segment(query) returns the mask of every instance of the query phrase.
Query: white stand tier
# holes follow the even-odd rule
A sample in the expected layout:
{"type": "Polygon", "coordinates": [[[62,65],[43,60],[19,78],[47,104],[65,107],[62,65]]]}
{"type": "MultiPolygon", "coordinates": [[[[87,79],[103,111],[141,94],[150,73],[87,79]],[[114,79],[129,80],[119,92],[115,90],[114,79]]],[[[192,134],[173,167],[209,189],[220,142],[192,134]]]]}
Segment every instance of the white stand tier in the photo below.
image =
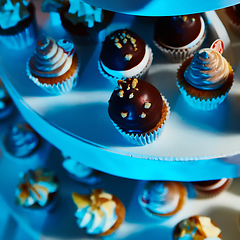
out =
{"type": "Polygon", "coordinates": [[[196,0],[193,2],[190,0],[178,1],[180,0],[141,0],[135,1],[123,0],[119,1],[105,0],[83,0],[88,4],[113,11],[119,12],[127,14],[147,16],[169,16],[189,14],[193,13],[204,12],[218,9],[230,6],[240,2],[237,0],[214,0],[208,1],[196,0]]]}
{"type": "MultiPolygon", "coordinates": [[[[215,179],[225,177],[239,177],[237,156],[240,152],[240,130],[239,126],[240,110],[238,98],[239,90],[238,86],[240,70],[232,52],[231,43],[224,27],[215,12],[207,12],[205,16],[208,26],[208,34],[203,46],[209,47],[215,39],[220,38],[225,42],[225,48],[224,55],[236,69],[235,76],[235,83],[226,100],[218,109],[210,112],[196,111],[186,104],[180,94],[175,82],[175,77],[179,64],[170,63],[152,43],[153,23],[148,22],[130,15],[115,14],[113,22],[105,32],[106,35],[115,29],[128,27],[137,32],[153,50],[154,56],[153,64],[150,69],[146,80],[154,84],[170,103],[171,111],[170,117],[159,139],[155,142],[146,146],[134,146],[123,138],[113,126],[107,113],[108,101],[115,86],[101,76],[96,65],[101,49],[101,44],[83,46],[77,45],[77,50],[80,54],[81,62],[78,85],[72,92],[59,96],[52,96],[35,85],[26,75],[26,63],[34,50],[34,46],[22,51],[16,51],[0,46],[0,75],[8,91],[19,110],[32,127],[57,148],[74,157],[78,157],[83,164],[107,173],[128,178],[147,180],[179,180],[183,181],[215,179]],[[219,169],[214,172],[208,169],[219,169]],[[236,164],[228,164],[232,161],[236,164]]],[[[51,22],[48,14],[41,12],[40,4],[37,0],[37,20],[42,32],[56,39],[70,37],[61,26],[51,22]]]]}

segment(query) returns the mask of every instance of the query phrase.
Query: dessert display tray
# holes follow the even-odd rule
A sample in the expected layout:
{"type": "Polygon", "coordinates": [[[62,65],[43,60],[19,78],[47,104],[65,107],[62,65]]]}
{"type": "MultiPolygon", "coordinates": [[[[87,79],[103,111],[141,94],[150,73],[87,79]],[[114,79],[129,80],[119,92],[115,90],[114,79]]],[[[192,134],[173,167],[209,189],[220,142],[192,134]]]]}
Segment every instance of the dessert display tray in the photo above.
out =
{"type": "MultiPolygon", "coordinates": [[[[213,41],[219,38],[223,40],[225,45],[224,55],[235,69],[235,83],[226,100],[218,109],[210,112],[204,112],[193,109],[186,104],[180,94],[176,85],[175,77],[179,64],[173,64],[164,57],[154,45],[152,40],[153,30],[153,21],[149,19],[116,13],[113,22],[103,34],[103,37],[115,29],[128,27],[138,33],[153,50],[154,59],[146,80],[154,84],[170,103],[171,111],[170,117],[159,139],[150,145],[142,146],[134,146],[122,137],[113,126],[107,113],[108,101],[115,86],[101,76],[97,67],[97,63],[101,48],[101,43],[94,45],[76,46],[80,56],[81,64],[77,87],[69,93],[61,96],[52,96],[35,85],[26,75],[26,63],[34,50],[34,46],[22,51],[16,51],[0,46],[0,75],[15,104],[23,116],[32,127],[57,148],[71,155],[79,158],[82,163],[91,167],[111,174],[128,178],[147,180],[165,179],[186,181],[191,180],[199,180],[239,176],[237,156],[240,152],[239,142],[240,138],[240,130],[239,126],[240,110],[238,98],[239,92],[238,88],[240,69],[233,53],[231,43],[226,30],[215,12],[211,11],[203,14],[208,24],[208,34],[203,46],[209,47],[213,41]],[[209,172],[206,166],[219,169],[216,173],[209,172]],[[200,169],[197,173],[192,169],[200,169]]],[[[61,26],[57,19],[50,21],[49,14],[41,12],[40,1],[36,1],[37,7],[37,21],[41,32],[56,39],[70,37],[61,26]]]]}

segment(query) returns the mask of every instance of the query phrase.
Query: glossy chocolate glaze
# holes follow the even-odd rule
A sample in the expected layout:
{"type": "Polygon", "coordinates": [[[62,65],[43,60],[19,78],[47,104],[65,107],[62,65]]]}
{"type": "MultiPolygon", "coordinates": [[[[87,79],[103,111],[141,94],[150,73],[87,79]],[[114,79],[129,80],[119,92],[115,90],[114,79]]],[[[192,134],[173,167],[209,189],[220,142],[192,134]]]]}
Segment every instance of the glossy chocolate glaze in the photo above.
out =
{"type": "Polygon", "coordinates": [[[236,13],[240,18],[240,4],[238,4],[234,6],[234,8],[236,12],[236,13]]]}
{"type": "Polygon", "coordinates": [[[145,81],[134,78],[130,79],[130,78],[124,81],[120,80],[118,82],[118,86],[113,92],[110,98],[109,103],[108,112],[111,119],[123,130],[128,133],[143,133],[148,131],[155,127],[160,120],[162,115],[162,111],[163,101],[160,92],[151,84],[145,81]]]}
{"type": "Polygon", "coordinates": [[[196,39],[200,32],[201,28],[200,14],[189,14],[191,15],[175,16],[166,16],[157,18],[154,29],[154,40],[161,45],[161,43],[162,43],[168,46],[175,47],[180,47],[188,45],[190,43],[196,39]]]}
{"type": "Polygon", "coordinates": [[[115,31],[105,38],[105,41],[103,42],[102,49],[100,55],[100,59],[105,66],[113,70],[128,70],[134,67],[139,64],[142,60],[145,54],[145,47],[146,45],[143,39],[140,38],[137,34],[132,31],[128,29],[121,29],[115,31]]]}

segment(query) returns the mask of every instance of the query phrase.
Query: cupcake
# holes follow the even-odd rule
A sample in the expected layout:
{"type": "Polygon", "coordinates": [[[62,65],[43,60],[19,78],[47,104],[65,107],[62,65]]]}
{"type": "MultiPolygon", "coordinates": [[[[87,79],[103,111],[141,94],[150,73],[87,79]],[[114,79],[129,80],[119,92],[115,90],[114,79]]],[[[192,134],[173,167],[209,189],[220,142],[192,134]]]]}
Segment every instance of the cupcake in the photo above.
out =
{"type": "Polygon", "coordinates": [[[20,50],[28,47],[34,44],[36,39],[36,31],[35,8],[32,2],[25,0],[5,0],[1,1],[0,12],[0,41],[6,46],[11,49],[20,50]]]}
{"type": "Polygon", "coordinates": [[[236,34],[239,36],[240,36],[240,4],[236,4],[236,5],[231,6],[224,9],[227,16],[227,19],[230,24],[230,25],[232,29],[235,33],[236,34]]]}
{"type": "Polygon", "coordinates": [[[66,0],[62,1],[58,0],[45,0],[42,4],[42,11],[47,12],[59,12],[61,21],[63,27],[69,32],[77,43],[97,43],[99,40],[99,33],[104,29],[111,23],[114,13],[97,7],[92,6],[80,0],[79,1],[71,0],[66,0]]]}
{"type": "Polygon", "coordinates": [[[59,188],[59,184],[57,179],[53,172],[46,169],[38,168],[35,170],[30,170],[20,175],[20,180],[15,192],[15,201],[17,205],[22,207],[26,209],[35,210],[43,210],[52,211],[56,203],[56,199],[59,188]]]}
{"type": "Polygon", "coordinates": [[[224,101],[228,93],[232,86],[233,82],[234,75],[232,67],[229,63],[221,54],[223,51],[223,42],[220,40],[216,40],[213,44],[211,48],[205,48],[200,50],[193,56],[184,61],[178,70],[177,75],[177,85],[182,95],[187,103],[194,108],[206,111],[212,110],[216,108],[220,104],[224,101]]]}
{"type": "Polygon", "coordinates": [[[113,92],[111,96],[109,101],[108,112],[113,124],[116,128],[126,139],[135,144],[139,145],[143,145],[151,143],[156,140],[159,136],[169,116],[170,108],[168,103],[164,96],[161,95],[157,88],[156,88],[151,84],[145,81],[139,79],[133,78],[128,78],[125,80],[119,80],[117,88],[113,92]]]}
{"type": "Polygon", "coordinates": [[[155,182],[147,182],[143,190],[140,194],[138,199],[139,203],[144,211],[148,216],[156,218],[161,217],[169,217],[175,214],[181,210],[185,203],[187,195],[186,189],[180,182],[176,182],[153,181],[155,182]]]}
{"type": "Polygon", "coordinates": [[[10,116],[13,111],[14,107],[13,103],[3,84],[0,77],[0,120],[6,119],[6,118],[10,116]]]}
{"type": "Polygon", "coordinates": [[[8,159],[12,160],[17,163],[21,164],[34,162],[39,159],[39,158],[38,154],[41,149],[41,139],[39,135],[27,124],[15,124],[11,126],[10,127],[3,136],[2,143],[2,149],[4,154],[8,159]]]}
{"type": "Polygon", "coordinates": [[[128,29],[120,29],[115,31],[106,37],[104,42],[103,42],[98,64],[99,70],[102,75],[109,80],[115,85],[119,79],[124,79],[133,77],[140,78],[145,74],[152,64],[153,56],[151,48],[147,45],[143,39],[139,37],[136,33],[128,29]]]}
{"type": "Polygon", "coordinates": [[[206,26],[204,21],[200,14],[189,14],[191,15],[172,16],[168,16],[158,17],[155,23],[154,28],[154,37],[153,35],[155,45],[159,48],[162,53],[170,60],[174,62],[181,62],[188,58],[196,52],[201,46],[206,36],[206,26]]]}
{"type": "Polygon", "coordinates": [[[79,62],[78,57],[73,44],[70,40],[66,40],[62,39],[57,41],[57,42],[50,37],[42,36],[37,43],[36,49],[34,53],[30,58],[27,63],[27,74],[32,81],[40,87],[48,92],[52,94],[58,95],[66,93],[72,90],[72,88],[76,86],[77,82],[77,77],[79,69],[79,62]]]}
{"type": "Polygon", "coordinates": [[[225,190],[229,188],[232,182],[232,179],[222,178],[223,179],[216,180],[202,181],[192,182],[192,183],[197,195],[197,197],[207,198],[216,196],[225,190]]]}
{"type": "Polygon", "coordinates": [[[73,179],[80,182],[85,184],[92,185],[99,183],[101,180],[101,178],[99,172],[95,170],[80,163],[79,160],[65,155],[63,155],[64,160],[63,160],[62,164],[63,168],[67,171],[69,176],[73,179]]]}
{"type": "Polygon", "coordinates": [[[213,240],[221,240],[221,230],[209,217],[196,215],[183,220],[177,224],[175,228],[174,229],[173,236],[173,240],[181,240],[185,239],[190,240],[208,240],[206,239],[213,240]]]}
{"type": "Polygon", "coordinates": [[[82,195],[77,193],[73,193],[72,196],[74,202],[78,208],[75,214],[79,228],[86,228],[87,233],[95,235],[106,236],[111,234],[118,229],[124,220],[125,216],[125,208],[121,201],[115,196],[111,194],[107,193],[100,189],[94,189],[92,194],[86,195],[82,195]]]}

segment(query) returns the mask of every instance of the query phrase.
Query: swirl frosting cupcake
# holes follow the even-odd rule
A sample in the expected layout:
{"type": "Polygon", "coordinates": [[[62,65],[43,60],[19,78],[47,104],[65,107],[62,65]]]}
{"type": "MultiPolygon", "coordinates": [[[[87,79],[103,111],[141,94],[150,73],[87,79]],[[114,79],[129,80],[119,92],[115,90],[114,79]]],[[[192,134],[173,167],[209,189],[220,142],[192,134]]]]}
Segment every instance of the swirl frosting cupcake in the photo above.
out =
{"type": "Polygon", "coordinates": [[[168,119],[170,111],[169,105],[167,101],[153,85],[145,81],[139,79],[133,78],[129,78],[125,80],[119,80],[118,85],[112,94],[109,101],[108,112],[113,124],[120,133],[128,140],[135,144],[142,145],[148,144],[154,141],[159,137],[167,119],[168,119]]]}
{"type": "Polygon", "coordinates": [[[139,203],[146,214],[151,217],[166,217],[171,216],[175,214],[181,210],[185,203],[187,192],[185,188],[181,183],[175,182],[162,182],[148,182],[145,186],[143,192],[140,194],[138,199],[139,203]]]}
{"type": "Polygon", "coordinates": [[[114,13],[88,4],[80,0],[79,1],[71,0],[60,1],[58,0],[45,0],[42,4],[42,10],[45,12],[56,12],[60,13],[61,22],[63,27],[69,32],[77,43],[97,43],[99,40],[99,32],[106,28],[112,20],[114,13]]]}
{"type": "Polygon", "coordinates": [[[115,31],[106,37],[103,43],[99,59],[98,65],[100,73],[106,78],[110,80],[115,85],[118,79],[124,79],[133,77],[140,78],[145,74],[152,64],[153,56],[151,48],[147,45],[143,39],[139,37],[136,33],[128,29],[120,29],[115,31]]]}
{"type": "Polygon", "coordinates": [[[100,177],[98,172],[95,170],[80,163],[79,160],[65,155],[63,155],[64,160],[63,160],[62,164],[63,168],[67,171],[70,177],[75,180],[89,185],[93,185],[100,182],[101,181],[101,177],[100,177]]]}
{"type": "Polygon", "coordinates": [[[29,161],[27,160],[33,160],[36,153],[37,156],[37,149],[39,148],[40,144],[40,137],[29,125],[25,124],[16,124],[12,126],[11,126],[9,130],[6,133],[3,139],[3,142],[2,147],[4,151],[10,159],[12,159],[19,163],[25,163],[29,161]]]}
{"type": "Polygon", "coordinates": [[[174,227],[173,238],[175,240],[186,240],[184,239],[191,240],[221,240],[221,229],[217,227],[215,223],[209,217],[196,215],[183,220],[177,224],[175,228],[174,227]]]}
{"type": "Polygon", "coordinates": [[[52,171],[40,168],[38,168],[34,171],[30,170],[25,173],[20,175],[20,180],[15,192],[15,200],[16,204],[22,207],[34,210],[41,209],[45,209],[48,211],[52,210],[55,203],[56,197],[59,187],[58,181],[56,177],[52,171]]]}
{"type": "Polygon", "coordinates": [[[81,195],[77,193],[72,193],[73,200],[78,208],[75,214],[77,219],[77,223],[80,228],[86,228],[87,233],[90,234],[105,236],[112,234],[116,229],[120,227],[120,226],[124,220],[125,216],[125,210],[124,206],[120,200],[115,196],[111,194],[107,193],[102,190],[98,189],[94,189],[92,194],[86,195],[81,195]]]}
{"type": "Polygon", "coordinates": [[[34,53],[27,63],[27,73],[30,79],[36,84],[43,89],[50,93],[58,95],[71,91],[73,87],[75,87],[77,83],[77,76],[79,68],[77,53],[75,52],[75,48],[72,42],[68,40],[61,39],[61,40],[56,41],[49,37],[44,36],[39,39],[34,53]]]}
{"type": "Polygon", "coordinates": [[[195,108],[206,111],[215,109],[220,104],[223,102],[232,86],[234,76],[232,68],[228,62],[219,52],[214,49],[210,48],[200,49],[197,53],[196,52],[193,58],[190,58],[183,62],[177,73],[177,85],[179,88],[182,95],[189,105],[195,108]]]}
{"type": "Polygon", "coordinates": [[[29,46],[33,45],[36,39],[36,29],[35,12],[35,8],[32,2],[25,0],[5,0],[1,1],[0,12],[0,41],[6,46],[12,49],[19,50],[23,49],[29,46]]]}

